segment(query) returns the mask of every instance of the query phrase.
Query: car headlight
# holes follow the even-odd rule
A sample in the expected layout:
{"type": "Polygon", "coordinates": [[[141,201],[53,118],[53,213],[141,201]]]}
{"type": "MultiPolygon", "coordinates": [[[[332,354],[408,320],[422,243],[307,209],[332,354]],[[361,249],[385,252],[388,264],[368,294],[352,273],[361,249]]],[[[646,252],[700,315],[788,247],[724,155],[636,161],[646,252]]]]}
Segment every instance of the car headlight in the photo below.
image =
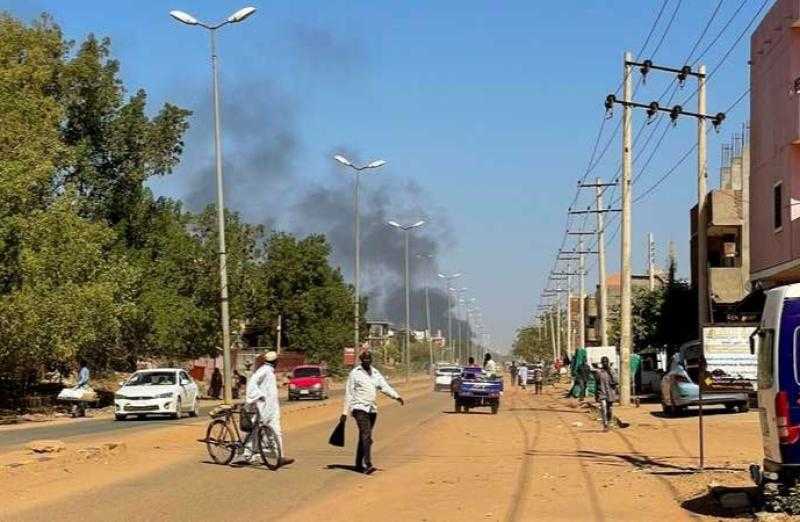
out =
{"type": "Polygon", "coordinates": [[[321,389],[322,386],[321,383],[317,383],[313,385],[312,388],[316,390],[321,389]]]}
{"type": "Polygon", "coordinates": [[[173,392],[166,392],[168,393],[163,393],[155,396],[155,398],[171,398],[175,395],[174,394],[173,392]]]}

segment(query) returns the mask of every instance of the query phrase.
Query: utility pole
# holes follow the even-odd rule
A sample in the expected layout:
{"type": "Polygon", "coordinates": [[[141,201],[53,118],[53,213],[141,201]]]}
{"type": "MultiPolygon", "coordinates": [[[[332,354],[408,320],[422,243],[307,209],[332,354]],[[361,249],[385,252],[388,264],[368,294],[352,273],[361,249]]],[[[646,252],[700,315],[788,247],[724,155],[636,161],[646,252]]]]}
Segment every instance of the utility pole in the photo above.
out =
{"type": "Polygon", "coordinates": [[[566,297],[567,295],[566,312],[567,316],[566,321],[566,337],[567,335],[566,344],[567,354],[571,357],[573,353],[572,346],[572,318],[571,301],[572,293],[571,295],[572,285],[571,263],[568,263],[568,272],[570,273],[567,277],[567,282],[566,297]]]}
{"type": "Polygon", "coordinates": [[[599,301],[598,305],[601,346],[608,346],[607,327],[607,289],[605,257],[605,232],[603,200],[603,190],[601,178],[596,178],[596,185],[597,234],[598,262],[598,274],[600,290],[599,301]]]}
{"type": "Polygon", "coordinates": [[[652,233],[648,233],[648,246],[647,250],[648,254],[648,266],[649,286],[649,290],[652,292],[655,288],[655,269],[654,265],[655,247],[654,241],[652,233]]]}
{"type": "MultiPolygon", "coordinates": [[[[584,251],[581,245],[580,254],[598,254],[598,273],[600,292],[598,307],[598,311],[601,345],[608,346],[607,329],[607,297],[605,253],[605,225],[604,214],[608,212],[620,212],[622,209],[610,209],[604,208],[602,196],[605,188],[618,185],[614,183],[604,183],[597,177],[595,183],[580,183],[579,188],[595,188],[596,208],[578,211],[570,211],[569,214],[596,214],[597,222],[595,232],[567,232],[572,235],[596,235],[597,245],[597,251],[584,251]]],[[[580,272],[586,272],[584,267],[580,272]]],[[[581,260],[582,265],[585,266],[581,260]]]]}
{"type": "Polygon", "coordinates": [[[674,125],[681,115],[696,117],[698,121],[698,206],[697,218],[698,240],[698,308],[700,325],[704,324],[707,312],[706,265],[706,239],[704,205],[706,186],[706,132],[705,119],[711,120],[715,128],[719,127],[725,118],[724,112],[713,115],[706,114],[705,85],[705,67],[700,65],[699,72],[693,72],[690,66],[686,65],[679,69],[655,65],[650,59],[640,63],[631,61],[631,53],[626,53],[624,65],[624,100],[617,100],[613,93],[606,97],[605,107],[610,111],[615,103],[623,105],[623,151],[622,198],[623,213],[622,222],[622,259],[621,304],[620,367],[621,404],[626,405],[630,403],[630,381],[629,362],[631,347],[631,291],[630,268],[631,194],[632,149],[632,121],[631,108],[645,108],[649,119],[659,112],[667,112],[674,125]],[[633,66],[639,67],[644,77],[653,69],[676,74],[681,87],[688,76],[698,77],[698,112],[694,113],[684,110],[682,106],[676,104],[673,108],[661,107],[657,101],[645,104],[632,101],[632,79],[631,74],[633,66]]]}
{"type": "MultiPolygon", "coordinates": [[[[706,124],[705,118],[701,117],[697,119],[697,141],[698,145],[697,164],[697,189],[698,193],[697,214],[697,268],[696,266],[698,297],[698,338],[702,339],[702,328],[710,320],[709,314],[707,274],[707,235],[705,213],[705,204],[707,189],[707,147],[706,124]]],[[[706,86],[705,65],[700,65],[698,77],[698,113],[702,115],[706,113],[706,86]]]]}
{"type": "Polygon", "coordinates": [[[578,248],[581,252],[579,255],[579,312],[579,332],[578,343],[580,348],[585,348],[585,287],[585,255],[583,252],[583,237],[579,236],[578,248]]]}
{"type": "Polygon", "coordinates": [[[632,112],[629,104],[632,98],[632,78],[631,53],[626,51],[624,59],[624,102],[622,126],[623,132],[621,195],[622,199],[621,245],[621,299],[620,322],[620,403],[624,406],[630,405],[631,386],[630,371],[630,356],[632,341],[631,306],[631,195],[632,147],[632,112]]]}
{"type": "Polygon", "coordinates": [[[277,326],[276,347],[276,351],[279,355],[280,354],[281,348],[282,326],[282,314],[279,314],[278,317],[277,326]]]}
{"type": "Polygon", "coordinates": [[[555,305],[553,305],[554,309],[550,312],[549,316],[549,320],[551,339],[551,343],[553,351],[553,359],[554,363],[557,360],[558,356],[556,341],[556,335],[554,321],[554,316],[556,312],[555,305]]]}

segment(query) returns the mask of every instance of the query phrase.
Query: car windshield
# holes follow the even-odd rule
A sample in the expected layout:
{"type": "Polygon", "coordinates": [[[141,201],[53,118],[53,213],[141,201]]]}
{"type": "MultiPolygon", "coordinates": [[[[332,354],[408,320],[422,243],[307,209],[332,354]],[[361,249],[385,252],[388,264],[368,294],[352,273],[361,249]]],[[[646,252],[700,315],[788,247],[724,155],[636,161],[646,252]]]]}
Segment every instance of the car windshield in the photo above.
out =
{"type": "Polygon", "coordinates": [[[461,370],[458,368],[452,367],[454,368],[441,368],[437,371],[440,373],[451,373],[455,374],[456,373],[460,373],[461,370]]]}
{"type": "Polygon", "coordinates": [[[322,374],[320,368],[315,368],[309,367],[307,368],[296,368],[293,372],[293,377],[295,378],[318,377],[322,374]]]}
{"type": "Polygon", "coordinates": [[[165,385],[175,385],[176,381],[176,372],[172,371],[156,371],[152,372],[141,372],[133,374],[125,386],[165,385]]]}

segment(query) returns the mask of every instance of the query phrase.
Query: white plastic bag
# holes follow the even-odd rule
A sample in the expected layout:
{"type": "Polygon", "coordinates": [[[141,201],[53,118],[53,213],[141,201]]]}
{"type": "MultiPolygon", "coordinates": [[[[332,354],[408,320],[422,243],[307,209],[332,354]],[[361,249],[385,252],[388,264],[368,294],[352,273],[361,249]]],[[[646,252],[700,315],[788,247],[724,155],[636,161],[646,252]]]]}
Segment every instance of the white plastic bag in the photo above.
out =
{"type": "Polygon", "coordinates": [[[58,396],[58,400],[73,401],[82,401],[91,402],[97,400],[97,395],[91,388],[85,387],[87,388],[66,388],[62,389],[58,396]]]}

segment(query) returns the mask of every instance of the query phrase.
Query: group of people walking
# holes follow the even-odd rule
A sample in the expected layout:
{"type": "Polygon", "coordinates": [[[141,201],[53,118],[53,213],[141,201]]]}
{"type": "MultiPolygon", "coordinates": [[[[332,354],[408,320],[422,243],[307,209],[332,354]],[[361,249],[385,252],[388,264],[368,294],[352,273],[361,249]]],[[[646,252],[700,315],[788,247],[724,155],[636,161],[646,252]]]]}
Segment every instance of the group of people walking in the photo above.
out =
{"type": "MultiPolygon", "coordinates": [[[[359,356],[360,364],[352,369],[348,376],[344,392],[344,403],[340,422],[344,423],[349,414],[354,419],[359,433],[354,470],[361,473],[372,474],[377,470],[372,461],[373,430],[377,419],[377,395],[379,391],[404,406],[404,400],[400,395],[387,381],[378,369],[372,366],[372,356],[370,352],[364,352],[359,356]]],[[[280,406],[278,398],[277,380],[274,371],[278,357],[276,352],[267,352],[256,357],[253,374],[247,379],[245,401],[245,406],[253,417],[253,421],[269,426],[277,436],[281,449],[285,448],[283,441],[280,418],[280,406]]],[[[244,450],[234,463],[244,465],[257,462],[255,442],[248,437],[244,450]]],[[[295,459],[282,457],[278,465],[285,466],[293,463],[295,459]]]]}
{"type": "Polygon", "coordinates": [[[533,384],[535,394],[541,394],[543,389],[544,379],[544,369],[541,363],[530,365],[523,362],[517,363],[515,360],[511,365],[510,369],[512,377],[512,383],[526,390],[528,384],[533,384]]]}

